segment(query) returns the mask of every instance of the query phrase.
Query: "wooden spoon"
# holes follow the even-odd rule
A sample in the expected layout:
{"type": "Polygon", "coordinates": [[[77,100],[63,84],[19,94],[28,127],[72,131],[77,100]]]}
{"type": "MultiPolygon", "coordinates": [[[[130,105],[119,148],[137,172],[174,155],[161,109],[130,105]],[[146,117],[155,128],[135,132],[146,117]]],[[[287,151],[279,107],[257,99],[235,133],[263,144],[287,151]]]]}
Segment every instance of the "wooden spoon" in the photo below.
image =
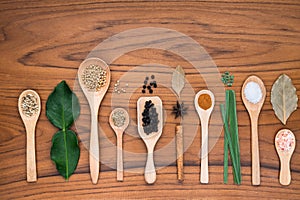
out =
{"type": "Polygon", "coordinates": [[[291,181],[290,162],[290,161],[296,145],[296,142],[294,134],[288,129],[283,129],[279,131],[278,132],[275,137],[275,145],[278,155],[279,156],[281,165],[280,170],[279,180],[280,184],[285,185],[289,185],[291,181]],[[282,134],[285,134],[290,136],[290,138],[286,141],[280,141],[280,136],[281,138],[282,134]],[[283,142],[285,143],[283,144],[282,142],[283,142]]]}
{"type": "Polygon", "coordinates": [[[210,117],[214,107],[215,101],[215,100],[214,96],[212,92],[208,90],[200,90],[195,96],[194,104],[200,119],[201,123],[202,142],[201,159],[201,169],[200,182],[203,183],[208,183],[209,181],[208,168],[208,126],[210,117]],[[208,109],[204,109],[199,106],[198,100],[201,94],[202,95],[205,94],[210,95],[211,105],[208,109]]]}
{"type": "Polygon", "coordinates": [[[265,100],[266,92],[266,90],[264,84],[262,80],[256,76],[251,76],[246,79],[246,80],[243,85],[242,90],[242,99],[245,106],[248,111],[251,121],[251,130],[252,156],[252,184],[255,185],[260,185],[260,163],[259,154],[258,133],[258,120],[261,109],[265,100]],[[245,89],[246,85],[250,82],[254,82],[258,84],[261,90],[262,94],[262,96],[258,103],[252,103],[246,99],[245,93],[245,89]]]}
{"type": "Polygon", "coordinates": [[[109,119],[110,126],[111,126],[115,133],[117,138],[117,181],[123,181],[123,163],[122,146],[123,134],[126,128],[128,127],[129,123],[129,115],[127,111],[125,109],[121,108],[115,108],[111,113],[109,119]],[[124,124],[120,126],[115,125],[113,118],[113,114],[119,111],[120,111],[124,114],[122,114],[125,118],[124,124]]]}
{"type": "Polygon", "coordinates": [[[98,180],[99,172],[100,168],[99,163],[100,162],[99,157],[99,151],[98,128],[98,112],[100,104],[106,93],[110,84],[110,70],[107,64],[102,60],[98,58],[88,58],[82,62],[78,70],[78,75],[79,83],[88,101],[90,107],[91,115],[91,126],[90,145],[89,154],[90,170],[92,182],[93,184],[97,184],[98,180]],[[82,79],[82,76],[86,67],[93,65],[91,64],[100,66],[102,69],[106,70],[106,84],[102,87],[101,87],[96,91],[89,90],[85,85],[82,79]]]}
{"type": "Polygon", "coordinates": [[[145,181],[149,184],[153,184],[156,180],[156,173],[153,156],[154,148],[156,144],[162,133],[163,121],[162,102],[160,98],[156,96],[152,97],[140,97],[137,102],[137,111],[138,131],[140,136],[143,140],[147,148],[148,153],[147,156],[147,160],[145,168],[145,181]],[[153,132],[148,135],[145,133],[142,124],[143,124],[142,119],[142,114],[144,110],[144,106],[146,101],[148,101],[151,100],[155,107],[158,114],[158,130],[157,132],[153,132]]]}
{"type": "Polygon", "coordinates": [[[18,109],[26,130],[26,136],[27,140],[26,145],[26,154],[27,174],[27,182],[36,182],[37,180],[36,164],[35,145],[35,130],[36,124],[40,114],[41,108],[41,102],[38,93],[32,90],[25,90],[20,94],[18,102],[18,109]],[[30,116],[25,114],[23,111],[22,105],[23,101],[23,98],[27,96],[28,95],[32,95],[36,100],[37,108],[35,112],[30,116]]]}

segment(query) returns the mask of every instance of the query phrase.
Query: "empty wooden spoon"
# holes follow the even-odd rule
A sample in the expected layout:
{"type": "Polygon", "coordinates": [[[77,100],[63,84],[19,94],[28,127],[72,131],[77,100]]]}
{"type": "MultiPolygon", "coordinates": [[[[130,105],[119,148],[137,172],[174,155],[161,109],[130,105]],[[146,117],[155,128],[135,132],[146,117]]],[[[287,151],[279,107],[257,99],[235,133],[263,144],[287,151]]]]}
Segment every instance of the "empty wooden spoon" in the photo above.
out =
{"type": "Polygon", "coordinates": [[[249,76],[245,81],[242,88],[242,99],[245,106],[248,111],[250,117],[251,123],[251,132],[252,154],[252,184],[255,185],[260,185],[260,162],[259,155],[258,132],[258,120],[260,112],[264,103],[266,94],[266,90],[264,84],[262,80],[256,76],[249,76]]]}
{"type": "Polygon", "coordinates": [[[105,95],[108,89],[110,82],[110,70],[107,64],[102,60],[98,58],[88,58],[82,62],[78,70],[78,75],[79,83],[88,101],[90,107],[91,115],[91,127],[90,142],[89,157],[91,178],[93,184],[97,184],[98,180],[99,172],[100,168],[99,161],[100,163],[99,154],[98,126],[98,112],[101,102],[105,95]]]}
{"type": "Polygon", "coordinates": [[[144,177],[145,175],[145,181],[149,184],[153,184],[156,180],[156,173],[153,156],[154,148],[162,133],[163,121],[162,101],[159,97],[155,96],[153,97],[140,97],[137,102],[137,111],[138,131],[140,136],[144,142],[147,148],[147,161],[146,163],[144,177]],[[156,108],[157,118],[157,128],[154,126],[152,126],[156,119],[150,117],[151,120],[149,125],[145,126],[143,126],[145,122],[144,121],[147,121],[146,123],[150,122],[146,120],[143,121],[143,117],[144,117],[143,113],[145,108],[145,103],[151,101],[152,106],[155,110],[156,108]],[[149,127],[155,127],[153,128],[157,130],[151,132],[152,129],[148,130],[149,127]],[[145,130],[144,128],[146,128],[146,132],[145,130]]]}
{"type": "Polygon", "coordinates": [[[208,168],[208,126],[210,117],[214,107],[215,101],[215,100],[214,96],[212,92],[208,90],[200,90],[195,96],[194,104],[200,119],[201,123],[202,146],[201,147],[201,169],[200,182],[203,183],[208,183],[209,181],[208,168]]]}
{"type": "Polygon", "coordinates": [[[129,123],[129,115],[127,111],[125,109],[121,108],[116,108],[111,112],[109,120],[110,125],[114,131],[116,135],[117,139],[117,181],[123,181],[123,167],[122,142],[123,134],[126,128],[128,127],[129,123]]]}
{"type": "Polygon", "coordinates": [[[36,124],[40,114],[41,108],[41,102],[38,93],[32,90],[25,90],[20,94],[18,102],[18,109],[26,130],[26,137],[27,141],[26,144],[26,153],[27,175],[27,182],[36,182],[37,180],[36,164],[35,147],[35,130],[36,124]]]}
{"type": "Polygon", "coordinates": [[[296,141],[293,132],[288,129],[283,129],[279,131],[278,132],[275,137],[275,145],[278,155],[280,159],[281,166],[280,167],[280,171],[279,180],[280,184],[285,185],[289,185],[291,181],[290,162],[293,153],[296,145],[296,141]]]}

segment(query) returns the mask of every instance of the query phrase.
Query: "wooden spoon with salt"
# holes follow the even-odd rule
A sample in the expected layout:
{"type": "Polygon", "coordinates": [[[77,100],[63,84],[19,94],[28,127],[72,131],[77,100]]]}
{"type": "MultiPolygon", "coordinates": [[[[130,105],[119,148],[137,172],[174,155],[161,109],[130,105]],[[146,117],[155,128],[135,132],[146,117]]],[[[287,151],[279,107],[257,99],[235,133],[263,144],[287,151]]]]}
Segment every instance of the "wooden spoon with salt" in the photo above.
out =
{"type": "Polygon", "coordinates": [[[122,149],[123,134],[126,128],[128,127],[129,123],[129,115],[127,111],[125,109],[121,108],[115,108],[111,113],[109,119],[110,126],[111,126],[115,133],[117,138],[117,181],[123,181],[123,154],[122,156],[123,147],[122,149]],[[119,122],[115,121],[114,116],[114,115],[118,113],[120,113],[117,117],[123,117],[125,118],[123,122],[119,122]]]}
{"type": "Polygon", "coordinates": [[[100,168],[99,161],[100,163],[99,155],[99,151],[98,128],[98,112],[101,102],[105,95],[107,91],[110,84],[110,76],[111,78],[110,70],[107,64],[102,60],[98,58],[88,58],[82,62],[78,70],[78,77],[80,86],[88,101],[90,107],[91,115],[91,126],[90,143],[89,154],[90,170],[92,182],[93,184],[97,184],[98,180],[99,172],[100,168]],[[91,65],[95,65],[100,67],[106,71],[106,84],[102,87],[97,88],[93,90],[89,89],[85,84],[82,77],[86,68],[91,65]]]}
{"type": "Polygon", "coordinates": [[[140,136],[144,142],[147,148],[147,161],[146,163],[144,177],[145,175],[145,181],[149,184],[153,184],[156,180],[156,172],[155,168],[153,155],[154,151],[154,148],[162,133],[163,123],[163,118],[162,103],[161,99],[157,96],[153,96],[155,97],[140,97],[137,102],[137,111],[138,131],[140,136]],[[158,115],[158,130],[157,132],[153,132],[148,135],[145,133],[142,125],[143,123],[142,118],[142,114],[144,110],[145,102],[151,100],[154,105],[155,108],[158,115]]]}
{"type": "Polygon", "coordinates": [[[26,130],[26,140],[27,138],[26,147],[26,154],[27,176],[27,182],[36,182],[37,180],[36,164],[35,145],[35,127],[41,111],[41,102],[38,93],[32,90],[25,90],[20,94],[18,102],[18,109],[26,130]],[[27,105],[25,101],[25,99],[28,95],[35,100],[31,101],[30,99],[29,101],[36,104],[34,108],[30,107],[33,105],[27,105]],[[26,108],[28,110],[29,108],[29,112],[26,112],[26,108]]]}
{"type": "Polygon", "coordinates": [[[210,117],[214,107],[215,101],[215,100],[214,96],[212,92],[208,90],[200,90],[195,96],[194,104],[200,119],[201,123],[201,135],[202,140],[201,153],[201,167],[200,182],[203,183],[208,183],[209,181],[208,168],[208,126],[210,117]],[[210,101],[208,100],[209,107],[201,107],[201,101],[199,106],[199,103],[201,95],[209,95],[210,101]]]}
{"type": "Polygon", "coordinates": [[[252,154],[252,184],[255,185],[260,185],[260,163],[259,154],[258,133],[258,120],[260,112],[264,103],[266,94],[266,90],[264,84],[262,80],[256,76],[249,76],[245,81],[242,88],[242,99],[245,106],[249,114],[251,121],[251,132],[252,154]],[[249,87],[249,88],[252,92],[258,92],[260,91],[252,91],[252,90],[249,85],[246,84],[250,84],[258,85],[260,89],[261,93],[262,94],[257,96],[261,98],[256,99],[258,100],[252,98],[251,94],[245,94],[249,91],[244,91],[249,87]]]}
{"type": "Polygon", "coordinates": [[[289,185],[291,181],[290,162],[293,153],[295,149],[296,143],[295,137],[293,133],[293,132],[288,129],[283,129],[279,131],[278,132],[275,137],[275,144],[276,150],[280,159],[281,166],[280,167],[280,171],[279,180],[280,184],[285,185],[289,185]]]}

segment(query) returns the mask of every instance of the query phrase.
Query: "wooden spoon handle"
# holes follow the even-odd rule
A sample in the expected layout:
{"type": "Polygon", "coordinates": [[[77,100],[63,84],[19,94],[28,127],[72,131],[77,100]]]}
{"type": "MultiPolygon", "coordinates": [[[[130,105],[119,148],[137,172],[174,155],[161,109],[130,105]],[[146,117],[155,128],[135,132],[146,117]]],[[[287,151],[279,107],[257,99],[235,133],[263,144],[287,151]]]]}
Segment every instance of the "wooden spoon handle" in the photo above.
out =
{"type": "Polygon", "coordinates": [[[176,131],[176,143],[177,161],[177,175],[178,179],[180,182],[184,180],[183,160],[183,127],[179,125],[175,127],[176,131]]]}
{"type": "Polygon", "coordinates": [[[285,185],[289,185],[291,181],[290,164],[290,163],[289,159],[285,159],[283,157],[281,161],[280,174],[279,178],[280,184],[285,185]]]}
{"type": "Polygon", "coordinates": [[[26,133],[27,133],[26,137],[27,141],[26,152],[27,173],[27,182],[36,182],[37,180],[36,164],[35,145],[35,124],[28,124],[26,127],[26,133]]]}
{"type": "Polygon", "coordinates": [[[119,134],[118,132],[117,141],[117,181],[123,181],[123,158],[122,141],[122,135],[121,133],[119,134]]]}
{"type": "Polygon", "coordinates": [[[153,153],[153,149],[151,152],[151,150],[149,151],[148,149],[147,160],[145,170],[145,181],[149,184],[153,184],[156,180],[156,172],[154,162],[153,153]]]}
{"type": "Polygon", "coordinates": [[[100,168],[99,161],[100,163],[99,156],[99,149],[98,130],[98,113],[92,113],[91,116],[92,122],[91,120],[91,125],[90,144],[89,160],[90,164],[90,171],[92,182],[93,184],[97,184],[98,180],[99,172],[100,168]]]}
{"type": "Polygon", "coordinates": [[[201,141],[202,139],[201,154],[201,169],[200,182],[203,183],[208,183],[209,181],[208,164],[208,121],[205,121],[205,122],[201,124],[201,130],[202,136],[201,141]]]}
{"type": "Polygon", "coordinates": [[[260,185],[260,162],[259,153],[258,134],[258,119],[256,118],[251,118],[251,134],[252,154],[252,185],[260,185]]]}

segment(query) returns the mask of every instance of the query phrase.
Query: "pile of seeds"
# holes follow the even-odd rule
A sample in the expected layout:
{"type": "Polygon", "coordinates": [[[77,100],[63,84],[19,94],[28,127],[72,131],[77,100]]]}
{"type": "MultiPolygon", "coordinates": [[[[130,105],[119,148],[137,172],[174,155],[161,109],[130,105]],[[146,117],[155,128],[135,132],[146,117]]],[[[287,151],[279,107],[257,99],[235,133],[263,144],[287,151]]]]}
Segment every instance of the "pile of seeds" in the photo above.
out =
{"type": "MultiPolygon", "coordinates": [[[[126,93],[126,89],[125,88],[121,88],[120,85],[120,80],[116,80],[118,81],[114,84],[114,91],[113,89],[114,93],[118,93],[118,94],[122,93],[126,93]]],[[[127,87],[130,85],[127,83],[124,85],[127,87]]]]}
{"type": "Polygon", "coordinates": [[[118,127],[122,127],[125,123],[126,119],[126,115],[125,115],[124,111],[120,110],[115,111],[112,115],[112,118],[114,125],[118,127]]]}
{"type": "Polygon", "coordinates": [[[22,111],[25,116],[30,117],[37,113],[39,110],[38,100],[37,99],[34,94],[30,94],[30,93],[28,94],[22,98],[21,105],[22,111]]]}
{"type": "Polygon", "coordinates": [[[83,82],[85,86],[89,89],[93,91],[97,91],[100,90],[101,87],[105,86],[106,82],[106,71],[99,66],[97,65],[92,64],[88,66],[87,66],[84,71],[82,77],[83,82]]]}
{"type": "Polygon", "coordinates": [[[151,100],[147,101],[146,101],[144,106],[144,110],[142,114],[143,118],[142,119],[143,124],[142,125],[145,133],[148,135],[153,132],[157,132],[158,130],[158,125],[159,121],[158,118],[158,114],[154,105],[151,100]]]}
{"type": "Polygon", "coordinates": [[[148,89],[148,90],[151,95],[153,92],[153,88],[157,88],[157,84],[155,80],[154,81],[155,77],[154,75],[151,75],[151,79],[152,79],[149,84],[148,86],[149,77],[145,77],[144,83],[142,91],[142,93],[146,93],[146,89],[148,89]]]}

